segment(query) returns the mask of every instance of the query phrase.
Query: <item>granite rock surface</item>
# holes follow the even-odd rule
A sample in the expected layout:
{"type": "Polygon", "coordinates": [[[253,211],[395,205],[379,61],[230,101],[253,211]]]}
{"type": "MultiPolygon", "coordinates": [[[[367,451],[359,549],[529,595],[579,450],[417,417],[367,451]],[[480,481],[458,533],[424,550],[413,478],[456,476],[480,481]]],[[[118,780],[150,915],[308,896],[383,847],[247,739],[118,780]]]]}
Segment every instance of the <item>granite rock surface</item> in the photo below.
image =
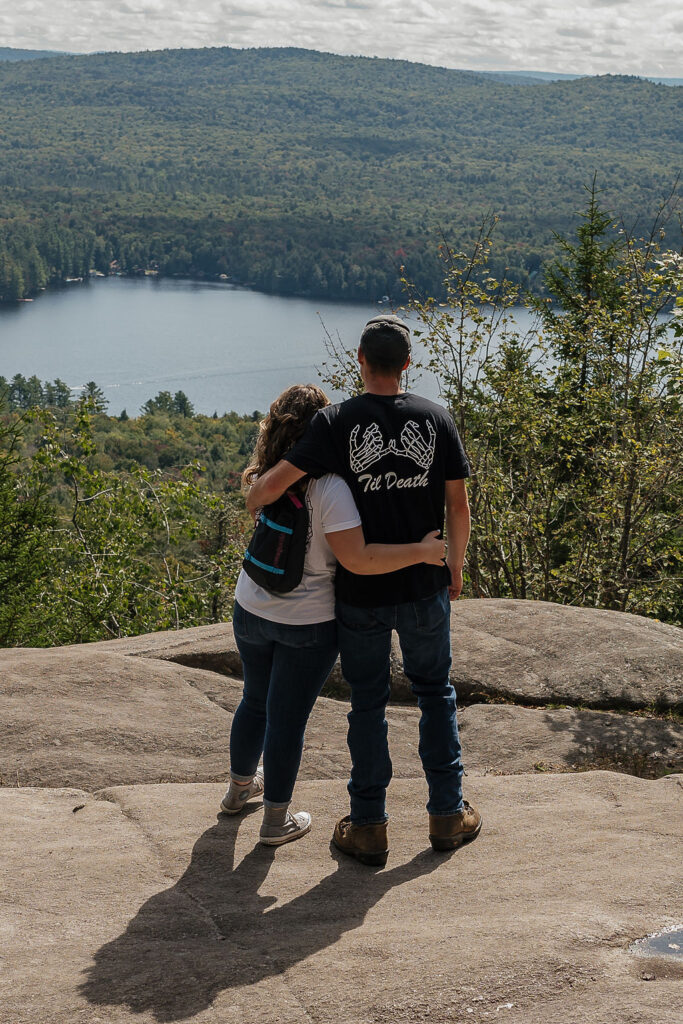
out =
{"type": "Polygon", "coordinates": [[[294,800],[314,813],[314,830],[300,841],[278,849],[258,845],[259,806],[235,819],[215,816],[223,788],[217,784],[114,787],[95,797],[77,790],[0,789],[0,858],[2,862],[0,1024],[122,1024],[189,1021],[198,1024],[401,1024],[504,1020],[514,1024],[663,1024],[680,1004],[682,968],[674,963],[640,960],[628,951],[632,940],[680,918],[680,848],[683,819],[683,780],[679,775],[649,782],[606,771],[573,775],[481,777],[468,781],[467,795],[484,813],[484,827],[478,841],[452,854],[434,854],[428,844],[421,782],[397,779],[390,791],[390,856],[385,870],[371,870],[329,851],[334,820],[346,807],[343,781],[300,782],[294,800]]]}

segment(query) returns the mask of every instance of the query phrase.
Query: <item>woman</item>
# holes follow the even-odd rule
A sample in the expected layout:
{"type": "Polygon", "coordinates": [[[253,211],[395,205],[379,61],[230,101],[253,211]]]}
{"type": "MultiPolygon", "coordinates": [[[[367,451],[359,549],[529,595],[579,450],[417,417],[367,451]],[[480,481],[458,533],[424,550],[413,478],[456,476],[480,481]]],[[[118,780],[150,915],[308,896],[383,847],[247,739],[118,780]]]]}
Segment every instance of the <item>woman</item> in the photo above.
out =
{"type": "MultiPolygon", "coordinates": [[[[311,829],[311,816],[306,812],[290,813],[289,808],[301,758],[306,724],[316,699],[338,656],[334,611],[334,574],[337,560],[356,574],[388,573],[418,563],[441,564],[446,549],[434,530],[418,543],[401,545],[365,544],[359,513],[348,485],[339,477],[330,473],[318,480],[301,481],[311,520],[302,583],[289,593],[276,595],[260,587],[242,570],[235,591],[234,631],[244,670],[244,696],[235,714],[230,737],[231,784],[220,806],[224,813],[237,814],[249,799],[264,794],[264,818],[259,837],[265,845],[279,845],[303,836],[311,829]],[[263,769],[257,766],[263,752],[263,769]]],[[[245,488],[280,459],[302,435],[312,416],[330,402],[316,385],[295,385],[286,390],[272,405],[261,427],[252,460],[242,475],[245,488]]]]}

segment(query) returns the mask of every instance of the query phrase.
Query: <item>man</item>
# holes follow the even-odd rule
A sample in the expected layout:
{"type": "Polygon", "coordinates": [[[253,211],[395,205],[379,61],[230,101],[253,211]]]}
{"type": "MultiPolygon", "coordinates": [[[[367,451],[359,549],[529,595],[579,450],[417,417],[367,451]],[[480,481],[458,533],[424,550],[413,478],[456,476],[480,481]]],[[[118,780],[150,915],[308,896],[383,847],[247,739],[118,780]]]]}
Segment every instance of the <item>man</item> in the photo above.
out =
{"type": "Polygon", "coordinates": [[[351,812],[336,824],[333,841],[337,848],[367,864],[384,865],[388,851],[385,799],[392,772],[387,739],[386,705],[390,696],[390,658],[392,629],[398,632],[406,673],[421,710],[419,751],[429,788],[429,836],[435,850],[451,849],[477,836],[482,816],[462,798],[462,767],[454,691],[450,681],[450,603],[462,590],[462,568],[471,525],[465,482],[470,470],[455,426],[445,408],[401,390],[401,375],[410,363],[410,330],[398,317],[387,315],[370,320],[362,333],[358,355],[365,393],[319,411],[298,443],[284,459],[256,481],[246,501],[250,511],[272,502],[305,473],[317,477],[331,471],[342,476],[351,488],[360,513],[367,542],[402,543],[418,541],[430,530],[443,530],[446,505],[448,552],[445,566],[419,565],[378,576],[356,575],[339,566],[336,579],[336,609],[342,671],[351,691],[348,736],[352,767],[349,785],[351,812]]]}

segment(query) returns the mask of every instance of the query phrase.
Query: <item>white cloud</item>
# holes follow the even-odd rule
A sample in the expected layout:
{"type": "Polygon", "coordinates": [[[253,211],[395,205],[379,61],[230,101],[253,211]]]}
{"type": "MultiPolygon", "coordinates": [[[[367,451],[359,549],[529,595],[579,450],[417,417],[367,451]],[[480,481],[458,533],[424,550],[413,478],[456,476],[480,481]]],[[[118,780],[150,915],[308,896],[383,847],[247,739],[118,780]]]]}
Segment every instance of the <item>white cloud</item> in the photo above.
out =
{"type": "Polygon", "coordinates": [[[200,46],[301,46],[340,53],[399,58],[457,68],[537,70],[591,74],[612,73],[683,76],[680,54],[683,25],[669,0],[576,0],[570,8],[564,0],[319,0],[195,0],[191,4],[184,0],[25,0],[0,14],[0,45],[78,51],[151,49],[200,46]]]}

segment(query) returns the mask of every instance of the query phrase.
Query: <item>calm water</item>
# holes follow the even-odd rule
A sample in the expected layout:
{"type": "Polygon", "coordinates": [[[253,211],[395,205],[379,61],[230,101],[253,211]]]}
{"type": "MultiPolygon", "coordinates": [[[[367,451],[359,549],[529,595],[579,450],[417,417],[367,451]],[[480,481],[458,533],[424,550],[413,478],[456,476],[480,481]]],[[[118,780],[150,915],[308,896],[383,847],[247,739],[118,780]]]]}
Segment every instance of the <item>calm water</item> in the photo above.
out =
{"type": "Polygon", "coordinates": [[[631,951],[643,956],[672,958],[677,961],[683,961],[683,926],[670,928],[638,940],[631,945],[631,951]]]}
{"type": "MultiPolygon", "coordinates": [[[[371,304],[345,304],[265,295],[224,285],[170,280],[107,278],[43,294],[33,302],[0,309],[0,374],[9,379],[16,373],[51,381],[59,376],[75,389],[94,379],[105,392],[112,415],[124,409],[135,416],[144,402],[162,390],[184,390],[199,413],[234,411],[244,413],[266,409],[274,397],[293,382],[319,381],[317,370],[326,358],[321,317],[330,334],[339,333],[346,347],[355,346],[364,323],[382,308],[371,304]]],[[[417,387],[426,397],[438,397],[437,381],[424,374],[417,387]]],[[[520,307],[515,314],[520,326],[527,326],[529,313],[520,307]]]]}

